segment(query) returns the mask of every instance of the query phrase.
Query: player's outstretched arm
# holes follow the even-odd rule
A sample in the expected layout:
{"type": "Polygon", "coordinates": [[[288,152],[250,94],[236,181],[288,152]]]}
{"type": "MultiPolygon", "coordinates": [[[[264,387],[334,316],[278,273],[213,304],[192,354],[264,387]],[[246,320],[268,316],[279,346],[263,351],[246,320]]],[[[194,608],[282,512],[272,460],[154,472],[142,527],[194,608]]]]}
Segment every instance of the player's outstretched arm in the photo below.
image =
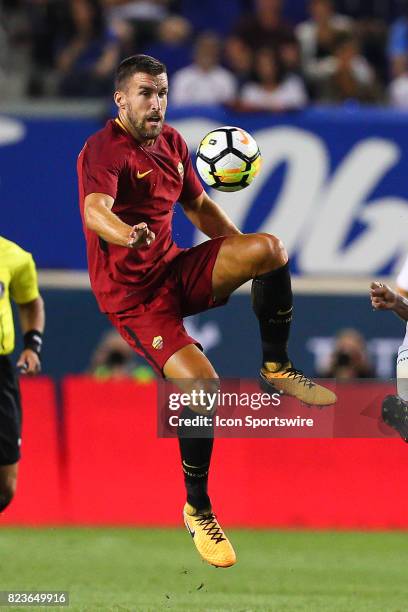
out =
{"type": "Polygon", "coordinates": [[[93,193],[86,196],[84,206],[84,216],[86,225],[90,230],[94,231],[107,242],[131,248],[137,248],[144,245],[149,246],[155,238],[155,234],[149,229],[146,223],[141,223],[134,226],[130,226],[124,222],[115,214],[111,210],[115,200],[109,195],[101,193],[93,193]]]}
{"type": "Polygon", "coordinates": [[[211,199],[204,190],[195,200],[181,202],[184,212],[189,219],[198,229],[211,238],[215,238],[219,236],[224,236],[242,234],[239,230],[220,207],[211,199]]]}
{"type": "Polygon", "coordinates": [[[388,286],[382,283],[376,282],[372,282],[370,290],[370,295],[372,307],[376,310],[390,310],[396,313],[399,317],[405,321],[408,321],[408,300],[394,291],[388,286]]]}

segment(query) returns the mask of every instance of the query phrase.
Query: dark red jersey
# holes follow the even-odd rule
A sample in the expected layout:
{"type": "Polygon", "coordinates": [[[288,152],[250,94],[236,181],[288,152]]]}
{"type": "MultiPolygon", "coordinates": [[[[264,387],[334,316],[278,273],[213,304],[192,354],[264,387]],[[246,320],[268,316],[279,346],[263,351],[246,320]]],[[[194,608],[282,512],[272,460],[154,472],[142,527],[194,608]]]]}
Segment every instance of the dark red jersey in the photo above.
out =
{"type": "Polygon", "coordinates": [[[179,200],[193,200],[202,193],[202,187],[193,169],[187,146],[180,134],[168,125],[164,125],[161,133],[152,146],[139,145],[117,120],[109,120],[104,128],[90,137],[79,155],[78,166],[80,205],[87,245],[88,262],[91,285],[102,311],[111,313],[120,312],[145,302],[165,279],[167,266],[182,250],[173,241],[171,227],[174,205],[179,200]],[[108,243],[99,238],[97,234],[86,227],[83,215],[85,197],[92,193],[103,193],[115,198],[112,210],[121,220],[132,226],[145,221],[157,237],[151,245],[133,249],[108,243]]]}

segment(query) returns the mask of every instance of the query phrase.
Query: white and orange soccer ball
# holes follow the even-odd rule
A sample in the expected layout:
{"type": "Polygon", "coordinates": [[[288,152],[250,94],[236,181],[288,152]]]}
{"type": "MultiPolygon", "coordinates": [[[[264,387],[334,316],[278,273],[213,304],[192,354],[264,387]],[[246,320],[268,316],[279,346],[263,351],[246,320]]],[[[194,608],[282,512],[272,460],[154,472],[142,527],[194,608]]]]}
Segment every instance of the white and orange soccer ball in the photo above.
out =
{"type": "Polygon", "coordinates": [[[259,148],[255,140],[249,133],[238,127],[223,126],[209,132],[202,140],[197,150],[197,158],[196,162],[198,173],[205,183],[211,187],[220,191],[237,191],[246,187],[252,182],[259,172],[261,167],[261,156],[259,148]]]}

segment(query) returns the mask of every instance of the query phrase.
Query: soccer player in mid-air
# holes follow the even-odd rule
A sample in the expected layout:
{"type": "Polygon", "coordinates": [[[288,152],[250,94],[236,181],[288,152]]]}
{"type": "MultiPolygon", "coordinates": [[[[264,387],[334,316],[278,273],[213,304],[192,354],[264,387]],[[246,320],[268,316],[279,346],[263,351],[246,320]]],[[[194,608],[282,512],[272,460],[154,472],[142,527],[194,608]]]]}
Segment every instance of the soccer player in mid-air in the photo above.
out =
{"type": "Polygon", "coordinates": [[[19,313],[21,330],[23,334],[24,346],[16,364],[21,373],[33,375],[40,371],[40,355],[45,319],[43,301],[39,293],[36,270],[32,256],[16,244],[0,236],[0,512],[4,511],[12,499],[16,490],[21,438],[21,404],[18,379],[10,355],[14,349],[15,335],[11,300],[15,301],[19,313]]]}
{"type": "MultiPolygon", "coordinates": [[[[183,317],[224,304],[232,292],[252,278],[252,305],[259,322],[263,354],[261,372],[262,384],[273,392],[280,391],[311,405],[329,405],[336,401],[335,395],[329,390],[313,382],[294,367],[288,357],[287,346],[292,315],[292,294],[287,252],[278,238],[264,233],[243,235],[222,210],[204,191],[193,169],[186,143],[178,132],[164,122],[167,103],[168,83],[165,66],[151,56],[137,55],[123,60],[117,69],[114,98],[119,114],[89,139],[78,157],[78,169],[81,211],[83,218],[91,284],[101,309],[130,345],[162,376],[168,379],[212,381],[218,376],[196,340],[188,335],[183,325],[183,317]],[[172,239],[171,226],[174,205],[178,201],[193,224],[211,239],[190,249],[180,249],[172,239]]],[[[207,484],[213,441],[211,437],[178,436],[187,495],[183,518],[202,557],[215,566],[227,567],[236,563],[235,553],[213,513],[207,490],[207,484]]],[[[191,408],[185,408],[182,417],[195,416],[191,408]]]]}
{"type": "Polygon", "coordinates": [[[376,310],[388,310],[398,315],[403,321],[407,322],[406,333],[402,344],[399,348],[398,352],[396,368],[397,382],[397,395],[389,395],[384,399],[382,407],[382,416],[384,421],[398,431],[402,438],[408,442],[408,300],[402,293],[404,283],[404,276],[400,274],[397,280],[398,286],[398,291],[393,291],[389,286],[379,282],[372,282],[370,293],[372,307],[376,310]]]}

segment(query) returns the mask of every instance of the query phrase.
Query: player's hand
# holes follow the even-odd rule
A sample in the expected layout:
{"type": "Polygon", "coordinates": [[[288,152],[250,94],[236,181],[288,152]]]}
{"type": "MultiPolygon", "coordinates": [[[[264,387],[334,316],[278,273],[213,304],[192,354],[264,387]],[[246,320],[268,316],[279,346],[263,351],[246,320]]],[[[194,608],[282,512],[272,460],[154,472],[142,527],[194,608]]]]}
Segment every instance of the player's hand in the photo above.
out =
{"type": "Polygon", "coordinates": [[[138,248],[145,245],[148,246],[155,240],[155,234],[148,227],[146,223],[142,222],[132,227],[127,244],[128,248],[138,248]]]}
{"type": "Polygon", "coordinates": [[[397,304],[398,294],[389,287],[379,282],[371,283],[370,295],[372,307],[376,310],[393,310],[397,304]]]}
{"type": "Polygon", "coordinates": [[[39,373],[41,369],[41,363],[38,355],[33,350],[29,349],[24,349],[21,354],[16,364],[21,374],[35,375],[39,373]]]}

